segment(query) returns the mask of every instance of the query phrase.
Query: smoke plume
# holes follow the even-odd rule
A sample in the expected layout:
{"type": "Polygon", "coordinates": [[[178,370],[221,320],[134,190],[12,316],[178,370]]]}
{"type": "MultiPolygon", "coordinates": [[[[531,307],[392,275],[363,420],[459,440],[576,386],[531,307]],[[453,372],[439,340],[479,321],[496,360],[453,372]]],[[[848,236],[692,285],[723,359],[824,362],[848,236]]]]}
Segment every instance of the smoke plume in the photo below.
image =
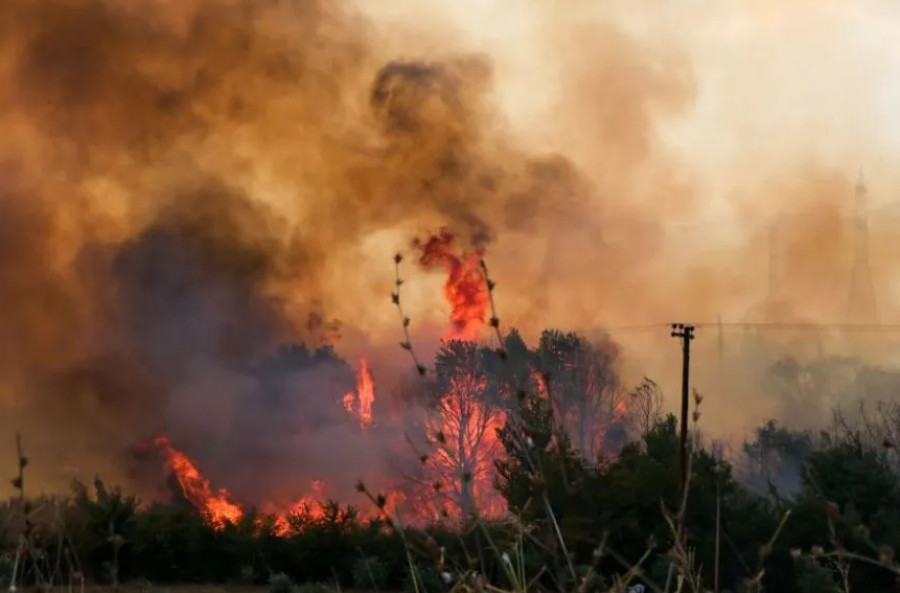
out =
{"type": "MultiPolygon", "coordinates": [[[[6,427],[24,430],[43,483],[54,486],[84,472],[120,477],[129,446],[163,433],[194,452],[214,480],[227,481],[245,500],[276,487],[278,469],[292,466],[297,487],[325,471],[376,468],[390,455],[344,436],[339,398],[354,385],[353,369],[332,358],[307,353],[272,386],[259,361],[279,360],[279,343],[325,344],[339,331],[342,354],[368,347],[378,360],[400,331],[389,303],[392,254],[422,232],[446,226],[467,244],[487,252],[498,283],[498,306],[504,325],[519,325],[528,336],[550,325],[576,329],[680,320],[765,317],[769,293],[777,292],[780,318],[831,322],[844,310],[844,295],[852,253],[852,192],[858,169],[890,146],[889,129],[866,120],[888,89],[881,82],[900,61],[895,51],[875,69],[859,70],[860,62],[881,49],[853,42],[883,3],[803,3],[782,18],[767,3],[733,0],[704,15],[680,15],[685,27],[665,28],[672,8],[578,3],[412,3],[398,0],[364,5],[332,0],[7,0],[0,10],[0,356],[6,427]],[[769,275],[771,231],[776,220],[780,275],[769,275]]],[[[420,271],[408,283],[410,312],[419,326],[444,322],[439,277],[420,271]]],[[[890,300],[893,234],[873,225],[871,256],[880,303],[890,300]]],[[[872,194],[887,195],[898,182],[873,165],[872,194]]],[[[658,341],[644,352],[661,369],[670,363],[658,341]]]]}

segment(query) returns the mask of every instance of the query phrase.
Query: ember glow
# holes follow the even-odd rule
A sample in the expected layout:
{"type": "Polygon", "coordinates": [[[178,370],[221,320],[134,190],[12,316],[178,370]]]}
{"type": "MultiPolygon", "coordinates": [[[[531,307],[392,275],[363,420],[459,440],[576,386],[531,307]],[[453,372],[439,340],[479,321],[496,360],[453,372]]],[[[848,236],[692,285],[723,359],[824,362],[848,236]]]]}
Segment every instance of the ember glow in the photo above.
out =
{"type": "Polygon", "coordinates": [[[541,399],[550,401],[551,399],[546,379],[537,368],[532,367],[530,370],[530,375],[532,382],[535,386],[537,394],[541,399]]]}

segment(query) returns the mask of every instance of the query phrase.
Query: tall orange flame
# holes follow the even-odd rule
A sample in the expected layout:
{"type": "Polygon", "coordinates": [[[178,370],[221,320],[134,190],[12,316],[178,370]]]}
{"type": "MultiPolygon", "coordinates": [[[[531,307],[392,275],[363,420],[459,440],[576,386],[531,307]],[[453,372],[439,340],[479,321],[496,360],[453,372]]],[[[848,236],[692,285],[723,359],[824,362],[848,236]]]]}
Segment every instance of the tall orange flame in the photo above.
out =
{"type": "Polygon", "coordinates": [[[424,241],[418,240],[414,241],[414,246],[422,252],[418,263],[427,269],[442,267],[447,271],[448,275],[444,288],[445,296],[451,307],[451,330],[447,338],[468,341],[475,340],[484,324],[489,302],[489,295],[480,263],[483,256],[483,251],[453,253],[454,237],[449,231],[443,230],[424,241]]]}
{"type": "Polygon", "coordinates": [[[361,427],[365,429],[373,423],[373,406],[375,397],[373,380],[368,367],[368,361],[361,357],[357,374],[357,379],[356,392],[350,391],[342,398],[343,406],[347,412],[358,417],[361,427]]]}
{"type": "Polygon", "coordinates": [[[161,436],[155,439],[154,444],[165,454],[167,466],[174,474],[185,498],[203,514],[211,524],[221,527],[227,522],[235,523],[241,519],[244,513],[240,506],[230,500],[228,491],[223,488],[214,493],[209,482],[201,473],[194,463],[183,453],[173,447],[166,436],[161,436]]]}
{"type": "MultiPolygon", "coordinates": [[[[202,515],[209,524],[218,529],[224,528],[227,523],[236,523],[244,517],[245,513],[241,506],[231,500],[228,491],[222,488],[214,492],[208,479],[204,477],[194,462],[183,452],[173,447],[165,435],[154,439],[154,445],[166,456],[166,466],[174,475],[182,494],[202,515]]],[[[309,493],[299,497],[288,503],[267,502],[259,508],[264,515],[274,518],[273,533],[282,537],[291,531],[291,516],[303,515],[313,520],[323,519],[326,515],[327,486],[323,480],[312,480],[309,493]]],[[[372,507],[358,514],[361,519],[370,520],[394,513],[397,507],[405,501],[404,493],[397,491],[387,491],[385,495],[382,508],[372,507]]],[[[363,364],[360,369],[364,371],[360,382],[371,391],[372,384],[367,365],[363,364]]]]}
{"type": "Polygon", "coordinates": [[[322,501],[325,496],[324,483],[320,480],[314,480],[311,484],[312,493],[301,497],[285,507],[277,504],[271,503],[262,506],[262,512],[275,517],[273,530],[276,535],[286,535],[290,530],[290,519],[292,515],[304,513],[315,519],[324,517],[325,511],[322,501]]]}
{"type": "MultiPolygon", "coordinates": [[[[493,487],[494,460],[503,452],[497,431],[505,422],[504,414],[482,399],[488,381],[475,367],[461,368],[456,369],[447,393],[442,394],[435,417],[430,419],[427,427],[430,433],[439,435],[428,464],[438,484],[448,480],[450,491],[438,510],[441,515],[467,514],[475,510],[483,516],[493,516],[503,512],[506,503],[493,487]]],[[[445,229],[423,241],[417,239],[413,244],[421,253],[419,263],[425,269],[443,268],[447,273],[443,294],[451,307],[451,328],[445,337],[446,341],[474,342],[484,325],[490,297],[481,264],[483,250],[455,252],[454,236],[445,229]]]]}

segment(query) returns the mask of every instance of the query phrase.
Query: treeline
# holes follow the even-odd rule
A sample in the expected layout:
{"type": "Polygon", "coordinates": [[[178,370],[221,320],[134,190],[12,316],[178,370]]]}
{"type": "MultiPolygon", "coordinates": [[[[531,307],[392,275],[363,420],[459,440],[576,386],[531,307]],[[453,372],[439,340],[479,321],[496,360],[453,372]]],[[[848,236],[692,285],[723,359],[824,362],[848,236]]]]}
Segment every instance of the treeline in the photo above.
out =
{"type": "MultiPolygon", "coordinates": [[[[8,582],[14,569],[24,583],[64,585],[85,581],[103,583],[318,583],[321,587],[442,593],[462,581],[523,593],[527,590],[602,592],[621,584],[647,584],[668,592],[701,590],[818,593],[849,591],[885,593],[897,590],[899,569],[893,555],[900,542],[900,476],[893,435],[900,424],[900,407],[885,404],[850,419],[838,413],[833,426],[821,433],[794,432],[771,421],[760,428],[738,457],[742,463],[727,462],[716,447],[694,446],[687,497],[681,496],[676,418],[661,415],[658,394],[650,381],[630,390],[619,384],[613,344],[590,344],[573,335],[547,331],[537,347],[529,350],[514,333],[508,338],[502,363],[492,350],[451,342],[438,356],[434,375],[421,395],[440,408],[442,397],[473,398],[504,411],[494,484],[510,509],[509,518],[490,521],[467,515],[460,521],[424,529],[410,528],[404,518],[361,521],[355,507],[326,502],[324,516],[308,512],[294,515],[288,533],[279,535],[271,518],[248,515],[238,524],[215,530],[195,510],[179,504],[142,505],[133,497],[98,480],[91,488],[78,484],[66,498],[13,499],[0,510],[0,579],[8,582]],[[458,372],[487,379],[467,382],[469,392],[459,390],[458,372]]],[[[799,384],[812,396],[829,374],[818,370],[845,362],[821,362],[808,367],[784,360],[772,369],[773,385],[789,393],[799,384]]],[[[863,369],[857,376],[891,387],[897,375],[863,369]]],[[[473,480],[462,464],[444,480],[473,480]]],[[[360,505],[379,497],[361,484],[360,505]]]]}
{"type": "MultiPolygon", "coordinates": [[[[504,430],[503,440],[509,456],[500,464],[500,488],[514,514],[530,528],[525,536],[517,524],[472,521],[460,529],[438,528],[402,531],[384,521],[359,522],[353,508],[327,503],[324,517],[296,514],[289,534],[277,537],[271,524],[249,516],[239,524],[213,530],[195,511],[176,505],[140,506],[135,498],[97,482],[91,490],[79,486],[70,498],[10,502],[2,510],[4,560],[2,578],[9,579],[19,534],[28,534],[28,545],[19,564],[26,582],[55,579],[58,584],[85,579],[101,583],[145,580],[155,583],[265,583],[276,573],[286,573],[294,582],[369,589],[412,589],[407,550],[411,550],[421,582],[427,591],[445,591],[447,574],[457,578],[473,568],[501,587],[509,587],[502,554],[520,555],[526,573],[545,589],[568,590],[589,573],[596,582],[590,590],[601,591],[646,554],[634,582],[666,583],[674,536],[662,509],[678,509],[677,422],[670,416],[604,466],[590,466],[572,452],[566,436],[552,430],[548,415],[534,402],[525,404],[530,454],[520,448],[512,426],[504,430]]],[[[703,450],[694,451],[684,526],[694,568],[706,587],[712,589],[716,558],[716,510],[719,505],[719,573],[720,590],[741,591],[743,582],[762,572],[762,591],[817,593],[842,590],[844,578],[852,591],[894,592],[897,576],[892,552],[900,543],[900,482],[890,466],[890,449],[878,450],[851,435],[819,443],[806,455],[801,489],[792,498],[756,494],[737,483],[729,465],[703,450]]]]}

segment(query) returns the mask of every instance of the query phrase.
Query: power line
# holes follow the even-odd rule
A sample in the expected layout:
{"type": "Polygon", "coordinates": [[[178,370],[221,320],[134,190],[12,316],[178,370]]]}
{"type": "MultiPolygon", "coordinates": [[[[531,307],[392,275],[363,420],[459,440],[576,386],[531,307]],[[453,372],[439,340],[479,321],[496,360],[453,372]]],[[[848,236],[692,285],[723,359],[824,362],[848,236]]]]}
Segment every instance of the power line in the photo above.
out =
{"type": "MultiPolygon", "coordinates": [[[[875,324],[842,323],[760,322],[720,322],[696,322],[691,324],[696,328],[721,328],[725,330],[745,330],[754,329],[758,330],[822,332],[835,331],[850,333],[900,333],[900,324],[879,323],[875,324]]],[[[671,323],[656,323],[652,324],[611,327],[600,327],[602,331],[612,334],[653,332],[671,328],[671,323]]]]}
{"type": "Polygon", "coordinates": [[[600,331],[608,333],[626,333],[635,332],[656,331],[665,328],[670,328],[672,324],[666,323],[658,323],[656,324],[640,325],[613,327],[609,328],[605,327],[599,327],[600,331]]]}
{"type": "MultiPolygon", "coordinates": [[[[785,322],[733,322],[731,323],[721,323],[722,329],[753,329],[795,331],[822,332],[826,331],[855,332],[895,333],[900,332],[900,324],[870,324],[848,323],[803,323],[797,322],[793,323],[785,322]]],[[[719,325],[715,323],[698,323],[696,327],[710,327],[719,325]]]]}

